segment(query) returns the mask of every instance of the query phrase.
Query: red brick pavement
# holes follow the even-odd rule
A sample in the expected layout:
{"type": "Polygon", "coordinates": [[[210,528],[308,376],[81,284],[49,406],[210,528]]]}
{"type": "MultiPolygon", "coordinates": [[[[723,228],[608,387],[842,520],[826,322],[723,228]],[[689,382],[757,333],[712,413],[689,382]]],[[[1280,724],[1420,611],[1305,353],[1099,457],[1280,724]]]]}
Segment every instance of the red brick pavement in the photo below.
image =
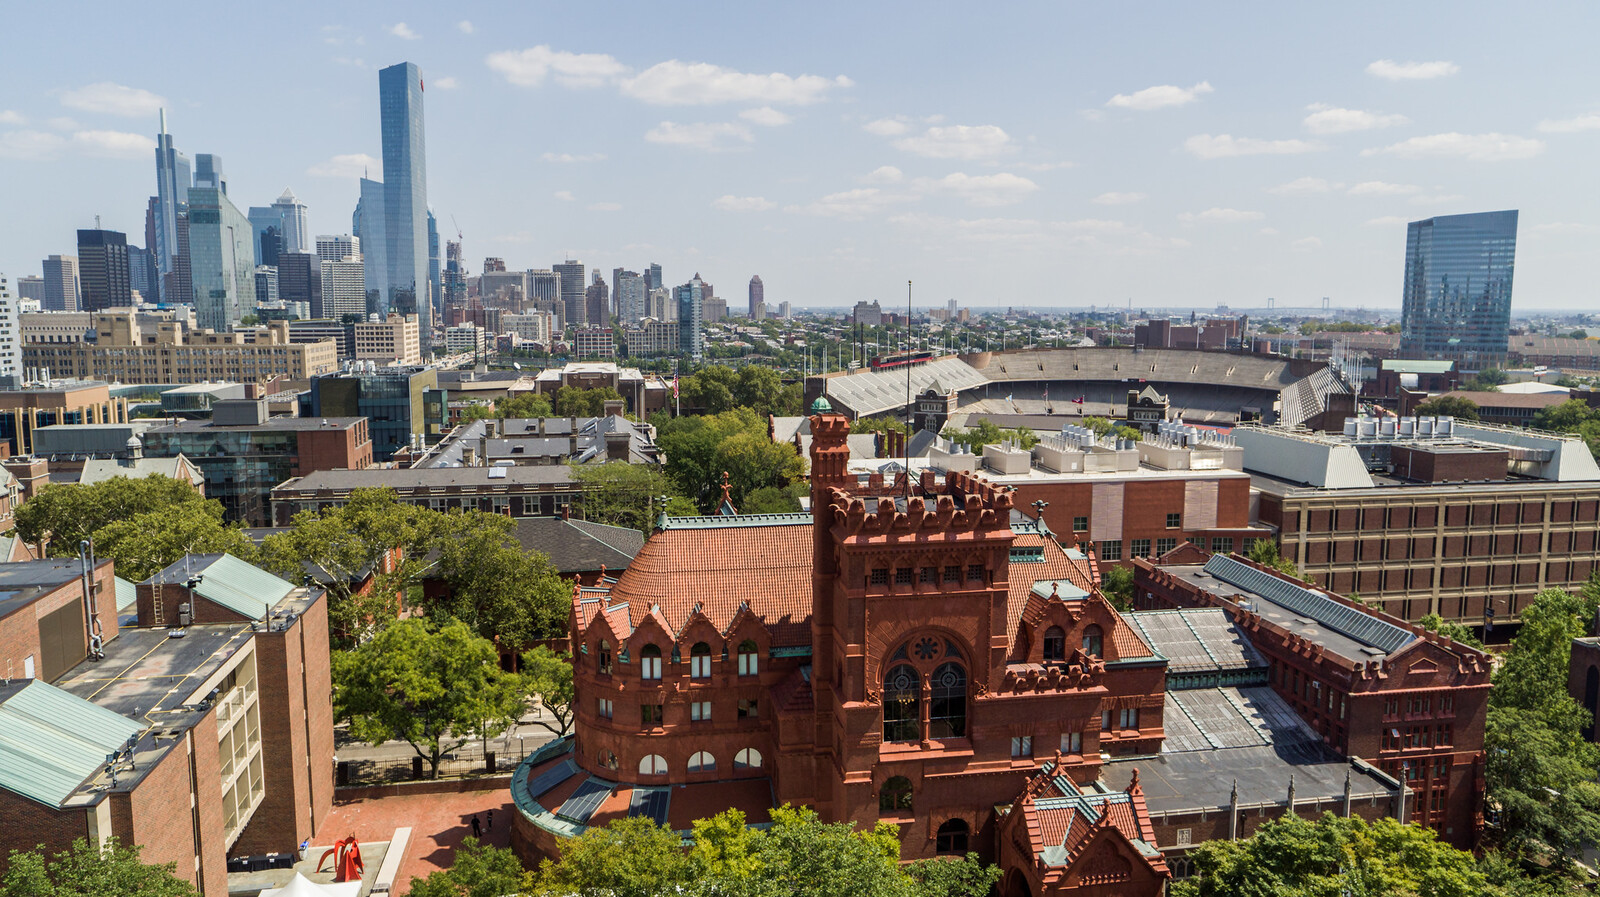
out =
{"type": "Polygon", "coordinates": [[[493,829],[485,828],[482,840],[499,847],[508,847],[514,806],[504,780],[500,780],[494,789],[448,793],[426,793],[344,800],[336,797],[334,806],[314,841],[318,846],[330,846],[336,840],[353,834],[362,842],[389,842],[398,827],[411,826],[412,834],[396,882],[395,895],[407,894],[412,876],[426,877],[431,872],[449,866],[462,839],[471,834],[471,820],[475,814],[487,826],[487,812],[493,810],[493,829]]]}

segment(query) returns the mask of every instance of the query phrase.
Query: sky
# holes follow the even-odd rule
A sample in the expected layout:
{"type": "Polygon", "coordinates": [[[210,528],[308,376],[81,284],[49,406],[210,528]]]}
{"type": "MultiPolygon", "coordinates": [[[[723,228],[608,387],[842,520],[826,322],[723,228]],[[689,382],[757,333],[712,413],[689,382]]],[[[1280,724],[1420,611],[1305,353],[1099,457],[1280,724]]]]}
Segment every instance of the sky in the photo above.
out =
{"type": "Polygon", "coordinates": [[[180,151],[221,155],[236,206],[267,205],[287,186],[307,204],[314,233],[348,233],[362,167],[381,178],[377,69],[404,60],[419,65],[425,86],[428,198],[446,238],[462,233],[470,272],[494,255],[516,270],[577,258],[605,272],[660,263],[670,284],[700,273],[733,308],[742,307],[750,275],[761,274],[769,305],[841,306],[863,299],[903,305],[910,280],[916,305],[1107,307],[1316,306],[1399,307],[1406,221],[1476,211],[1521,209],[1514,309],[1594,310],[1600,224],[1600,55],[1592,51],[1600,7],[1578,3],[878,3],[303,3],[240,4],[6,4],[7,47],[0,66],[0,273],[39,274],[45,255],[75,253],[75,229],[101,221],[142,245],[145,202],[155,191],[153,140],[162,106],[180,151]]]}

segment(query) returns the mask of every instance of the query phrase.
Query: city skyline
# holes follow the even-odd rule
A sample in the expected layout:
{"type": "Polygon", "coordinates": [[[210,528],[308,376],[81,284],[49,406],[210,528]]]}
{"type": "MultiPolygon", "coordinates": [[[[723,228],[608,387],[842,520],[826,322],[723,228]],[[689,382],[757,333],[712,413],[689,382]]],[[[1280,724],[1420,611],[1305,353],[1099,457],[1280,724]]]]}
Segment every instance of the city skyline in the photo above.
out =
{"type": "MultiPolygon", "coordinates": [[[[226,158],[230,198],[240,207],[269,205],[288,187],[307,207],[310,233],[345,233],[362,172],[382,176],[376,70],[404,61],[417,64],[429,111],[427,199],[437,218],[465,232],[467,263],[497,255],[519,270],[580,258],[599,270],[661,262],[670,286],[697,270],[713,282],[741,283],[759,271],[776,305],[848,307],[858,299],[892,301],[912,278],[921,304],[974,306],[1263,306],[1269,296],[1281,307],[1400,308],[1406,222],[1502,207],[1522,210],[1515,314],[1529,308],[1583,310],[1600,222],[1581,201],[1596,185],[1586,163],[1600,125],[1587,85],[1596,65],[1578,44],[1597,19],[1584,8],[1527,10],[1511,18],[1474,15],[1471,7],[1269,10],[1232,22],[1175,5],[1140,11],[1019,9],[1004,26],[962,20],[954,10],[856,11],[851,29],[836,29],[837,15],[781,24],[762,13],[628,9],[629,29],[603,33],[592,10],[548,10],[532,38],[533,13],[501,7],[448,16],[420,5],[396,5],[381,14],[339,11],[261,24],[246,10],[226,10],[211,24],[237,36],[223,46],[190,42],[194,67],[153,69],[141,47],[170,37],[130,11],[111,10],[72,60],[22,45],[3,64],[11,90],[0,96],[0,157],[8,206],[30,211],[0,224],[0,268],[14,278],[39,274],[43,258],[74,253],[73,234],[95,220],[142,245],[160,108],[179,153],[226,158]],[[253,51],[281,48],[287,62],[273,89],[293,103],[240,101],[229,77],[186,78],[183,71],[224,71],[253,51]],[[995,64],[950,65],[952,50],[995,64]]],[[[25,30],[50,12],[24,8],[13,13],[25,30]]]]}

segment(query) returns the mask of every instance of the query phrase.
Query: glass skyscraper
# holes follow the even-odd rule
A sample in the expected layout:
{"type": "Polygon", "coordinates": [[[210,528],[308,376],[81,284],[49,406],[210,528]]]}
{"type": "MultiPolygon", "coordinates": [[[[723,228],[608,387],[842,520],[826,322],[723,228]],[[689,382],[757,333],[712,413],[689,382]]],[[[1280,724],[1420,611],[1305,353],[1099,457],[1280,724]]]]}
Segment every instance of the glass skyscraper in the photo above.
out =
{"type": "Polygon", "coordinates": [[[253,313],[255,305],[255,264],[253,230],[247,218],[237,210],[219,187],[193,187],[189,191],[188,234],[191,283],[198,327],[222,332],[237,326],[247,311],[253,313]]]}
{"type": "Polygon", "coordinates": [[[675,288],[679,331],[679,352],[696,362],[702,359],[704,345],[703,322],[706,286],[697,273],[690,282],[675,288]]]}
{"type": "Polygon", "coordinates": [[[360,196],[352,223],[352,234],[362,242],[363,281],[366,297],[365,314],[379,314],[379,320],[386,319],[389,276],[386,233],[384,184],[364,177],[360,181],[360,196]]]}
{"type": "Polygon", "coordinates": [[[418,315],[423,345],[429,344],[432,328],[428,239],[423,101],[423,83],[417,65],[402,62],[379,71],[384,195],[383,215],[387,273],[386,294],[380,296],[379,307],[368,309],[386,319],[388,312],[418,315]]]}
{"type": "Polygon", "coordinates": [[[1402,318],[1401,351],[1425,356],[1496,363],[1506,355],[1513,278],[1518,210],[1510,210],[1430,218],[1408,224],[1402,318]]]}
{"type": "MultiPolygon", "coordinates": [[[[156,163],[158,184],[154,233],[155,239],[151,249],[155,252],[160,275],[172,275],[174,268],[174,260],[179,254],[178,214],[184,210],[191,182],[191,169],[188,157],[174,148],[171,135],[167,133],[164,108],[160,114],[160,131],[157,142],[156,163]]],[[[162,297],[166,301],[189,302],[189,296],[162,297]]]]}

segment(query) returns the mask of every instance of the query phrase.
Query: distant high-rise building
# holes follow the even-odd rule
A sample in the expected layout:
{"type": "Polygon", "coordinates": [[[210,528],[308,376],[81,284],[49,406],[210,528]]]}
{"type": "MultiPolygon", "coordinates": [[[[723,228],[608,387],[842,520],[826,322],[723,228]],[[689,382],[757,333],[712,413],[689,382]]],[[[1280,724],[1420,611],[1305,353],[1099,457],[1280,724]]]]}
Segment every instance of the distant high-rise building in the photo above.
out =
{"type": "MultiPolygon", "coordinates": [[[[234,206],[220,187],[197,187],[189,192],[189,267],[198,327],[220,331],[230,330],[238,325],[244,314],[255,306],[254,283],[255,260],[251,226],[245,216],[234,206]]],[[[281,297],[283,289],[283,253],[279,259],[281,297]]],[[[220,179],[220,168],[213,165],[211,171],[220,179]]]]}
{"type": "Polygon", "coordinates": [[[22,374],[20,322],[18,299],[9,289],[6,276],[0,272],[0,378],[7,378],[13,382],[22,374]]]}
{"type": "Polygon", "coordinates": [[[44,306],[45,311],[79,311],[81,294],[78,267],[78,260],[76,256],[51,255],[43,262],[44,306]]]}
{"type": "Polygon", "coordinates": [[[679,328],[679,352],[697,362],[702,358],[704,345],[703,314],[705,295],[705,285],[697,272],[691,281],[676,288],[675,295],[679,328]]]}
{"type": "Polygon", "coordinates": [[[360,196],[352,224],[352,233],[361,240],[364,266],[364,286],[366,294],[366,314],[379,313],[388,294],[388,272],[384,184],[364,177],[360,181],[360,196]]]}
{"type": "Polygon", "coordinates": [[[215,154],[197,154],[195,158],[194,177],[194,186],[212,188],[217,190],[225,196],[227,193],[227,181],[223,168],[221,157],[215,154]]]}
{"type": "Polygon", "coordinates": [[[614,275],[615,285],[615,300],[618,318],[624,326],[636,323],[646,316],[648,297],[645,278],[638,272],[620,270],[614,275]]]}
{"type": "Polygon", "coordinates": [[[315,237],[315,252],[322,261],[338,261],[347,258],[354,258],[359,260],[362,254],[360,237],[347,235],[319,235],[315,237]]]}
{"type": "MultiPolygon", "coordinates": [[[[187,191],[193,185],[189,158],[174,148],[171,135],[167,131],[164,108],[160,113],[160,131],[157,142],[156,155],[157,188],[155,241],[151,245],[156,254],[160,273],[163,277],[163,291],[167,290],[167,281],[173,273],[179,244],[177,218],[187,204],[187,191]]],[[[163,293],[161,297],[164,301],[190,301],[186,293],[174,298],[163,293]]]]}
{"type": "Polygon", "coordinates": [[[258,265],[255,270],[255,292],[257,304],[279,301],[278,278],[278,269],[272,266],[258,265]]]}
{"type": "Polygon", "coordinates": [[[560,297],[564,307],[564,326],[576,326],[588,323],[585,306],[586,285],[584,279],[585,265],[580,261],[568,259],[564,262],[552,265],[552,270],[560,277],[560,297]]]}
{"type": "Polygon", "coordinates": [[[651,263],[645,271],[647,290],[652,291],[663,288],[662,273],[661,265],[656,263],[651,263]]]}
{"type": "Polygon", "coordinates": [[[784,319],[789,319],[792,315],[792,309],[791,302],[787,301],[784,301],[779,304],[779,316],[784,319]]]}
{"type": "Polygon", "coordinates": [[[190,222],[186,203],[185,208],[177,215],[177,253],[173,258],[173,271],[163,277],[162,289],[163,301],[189,304],[193,304],[190,249],[189,242],[190,222]]]}
{"type": "Polygon", "coordinates": [[[152,304],[159,300],[159,277],[154,256],[149,249],[131,245],[128,248],[129,275],[132,290],[137,292],[143,301],[152,304]]]}
{"type": "Polygon", "coordinates": [[[281,222],[280,232],[283,243],[280,251],[297,252],[312,251],[311,236],[307,220],[307,206],[299,201],[287,186],[278,199],[270,207],[278,212],[281,222]]]}
{"type": "Polygon", "coordinates": [[[403,315],[417,315],[421,340],[425,351],[431,340],[433,316],[430,283],[423,96],[423,84],[418,66],[408,62],[381,69],[379,75],[384,193],[383,218],[388,291],[380,298],[379,308],[368,309],[386,319],[391,311],[403,315]]]}
{"type": "Polygon", "coordinates": [[[955,321],[958,314],[958,307],[956,299],[952,298],[947,301],[947,321],[955,321]]]}
{"type": "Polygon", "coordinates": [[[1402,315],[1401,351],[1491,364],[1501,362],[1507,350],[1518,214],[1516,210],[1434,217],[1408,224],[1402,315]]]}
{"type": "Polygon", "coordinates": [[[648,312],[646,316],[661,321],[677,321],[677,306],[671,289],[662,287],[650,290],[648,294],[647,303],[648,312]]]}
{"type": "Polygon", "coordinates": [[[353,316],[359,319],[366,319],[366,293],[364,282],[363,264],[359,256],[348,256],[338,260],[323,258],[320,263],[322,305],[320,311],[314,310],[313,315],[342,321],[347,316],[353,316]]]}
{"type": "Polygon", "coordinates": [[[19,300],[28,300],[40,302],[41,310],[44,306],[46,293],[45,282],[42,277],[29,275],[17,278],[16,291],[19,300]]]}
{"type": "Polygon", "coordinates": [[[128,307],[132,305],[131,283],[126,235],[120,232],[98,229],[79,229],[77,233],[80,287],[80,311],[98,311],[113,307],[128,307]]]}
{"type": "Polygon", "coordinates": [[[529,278],[529,300],[540,301],[561,302],[562,298],[561,287],[561,276],[554,271],[547,269],[529,269],[527,273],[529,278]]]}
{"type": "Polygon", "coordinates": [[[428,267],[429,273],[430,295],[436,312],[442,307],[442,270],[440,250],[440,240],[435,216],[430,209],[427,215],[428,267]]]}
{"type": "Polygon", "coordinates": [[[753,275],[749,283],[748,292],[748,309],[749,317],[756,319],[763,315],[758,315],[758,308],[762,309],[764,315],[764,285],[759,275],[753,275]]]}
{"type": "Polygon", "coordinates": [[[322,280],[322,261],[317,254],[309,252],[284,252],[279,255],[277,270],[277,282],[278,298],[287,303],[305,303],[312,318],[328,317],[325,306],[324,286],[322,280]]]}
{"type": "Polygon", "coordinates": [[[462,256],[463,248],[460,241],[446,241],[446,261],[442,276],[443,301],[447,303],[464,300],[467,296],[466,270],[462,256]]]}
{"type": "Polygon", "coordinates": [[[609,323],[609,290],[599,271],[594,271],[592,283],[585,290],[585,321],[587,325],[599,327],[609,323]]]}
{"type": "Polygon", "coordinates": [[[505,260],[500,257],[485,257],[482,270],[483,273],[502,272],[507,270],[505,260]]]}

